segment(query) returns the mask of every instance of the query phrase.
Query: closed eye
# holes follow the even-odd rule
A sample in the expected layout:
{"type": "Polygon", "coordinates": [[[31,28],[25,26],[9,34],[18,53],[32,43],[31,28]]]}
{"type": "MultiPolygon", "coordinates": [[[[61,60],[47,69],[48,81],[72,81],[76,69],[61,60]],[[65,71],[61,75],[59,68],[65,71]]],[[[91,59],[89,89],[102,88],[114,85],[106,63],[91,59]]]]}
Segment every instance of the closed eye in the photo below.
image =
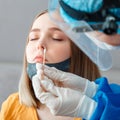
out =
{"type": "Polygon", "coordinates": [[[59,41],[63,41],[63,39],[59,38],[51,38],[54,40],[59,41]]]}
{"type": "Polygon", "coordinates": [[[36,37],[34,38],[29,38],[30,41],[38,40],[40,38],[36,37]]]}

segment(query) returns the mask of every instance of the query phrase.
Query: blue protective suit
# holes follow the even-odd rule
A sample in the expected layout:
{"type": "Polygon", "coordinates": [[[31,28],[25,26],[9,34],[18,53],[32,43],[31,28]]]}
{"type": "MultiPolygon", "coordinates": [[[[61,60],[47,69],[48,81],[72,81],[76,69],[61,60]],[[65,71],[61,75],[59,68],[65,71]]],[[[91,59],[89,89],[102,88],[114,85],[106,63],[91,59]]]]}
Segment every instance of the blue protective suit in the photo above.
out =
{"type": "Polygon", "coordinates": [[[92,98],[98,103],[97,107],[90,120],[120,120],[120,85],[114,84],[110,84],[109,86],[107,79],[105,78],[100,78],[95,81],[97,85],[98,83],[99,87],[94,97],[92,98]]]}

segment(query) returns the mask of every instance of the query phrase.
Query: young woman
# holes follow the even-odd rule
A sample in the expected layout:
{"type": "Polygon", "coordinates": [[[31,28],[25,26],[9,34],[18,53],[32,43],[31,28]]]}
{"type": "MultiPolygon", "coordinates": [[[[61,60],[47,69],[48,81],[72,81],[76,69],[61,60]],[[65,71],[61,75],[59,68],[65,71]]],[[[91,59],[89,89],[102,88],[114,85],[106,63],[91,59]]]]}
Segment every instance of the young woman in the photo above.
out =
{"type": "Polygon", "coordinates": [[[27,72],[29,62],[30,63],[42,63],[43,61],[43,57],[44,49],[46,49],[45,59],[45,63],[48,64],[52,64],[54,68],[54,63],[56,64],[60,64],[60,69],[66,71],[66,72],[70,72],[80,76],[88,79],[92,81],[101,76],[100,75],[98,68],[76,45],[72,43],[70,39],[51,21],[47,12],[48,11],[43,11],[45,12],[40,13],[35,19],[30,30],[27,41],[24,58],[23,69],[19,85],[19,94],[17,93],[10,95],[7,100],[3,103],[0,114],[0,119],[3,120],[23,120],[21,119],[28,120],[82,120],[79,118],[67,117],[59,116],[55,116],[49,111],[48,107],[40,102],[36,96],[35,92],[35,88],[33,88],[33,83],[27,72]],[[64,66],[61,63],[65,63],[64,66]]]}

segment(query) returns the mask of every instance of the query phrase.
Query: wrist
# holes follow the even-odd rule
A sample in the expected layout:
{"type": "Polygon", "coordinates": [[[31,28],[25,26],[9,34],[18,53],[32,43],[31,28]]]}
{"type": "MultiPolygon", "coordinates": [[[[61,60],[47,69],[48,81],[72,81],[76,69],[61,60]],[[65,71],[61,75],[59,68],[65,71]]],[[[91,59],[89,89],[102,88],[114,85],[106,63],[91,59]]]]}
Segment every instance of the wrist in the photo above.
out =
{"type": "Polygon", "coordinates": [[[87,96],[91,98],[96,94],[98,87],[98,85],[94,82],[92,82],[88,80],[86,82],[85,88],[83,93],[87,96]]]}
{"type": "Polygon", "coordinates": [[[94,100],[90,98],[85,95],[84,95],[80,101],[78,106],[78,110],[75,116],[76,117],[81,117],[85,119],[89,120],[94,112],[97,106],[97,104],[94,100]]]}

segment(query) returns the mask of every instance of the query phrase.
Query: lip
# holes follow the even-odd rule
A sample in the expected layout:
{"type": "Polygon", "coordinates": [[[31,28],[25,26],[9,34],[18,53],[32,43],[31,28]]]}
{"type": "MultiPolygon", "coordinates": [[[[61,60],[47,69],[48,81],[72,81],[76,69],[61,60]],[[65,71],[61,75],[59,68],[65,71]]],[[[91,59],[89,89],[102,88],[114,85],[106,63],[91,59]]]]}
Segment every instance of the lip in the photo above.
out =
{"type": "Polygon", "coordinates": [[[43,57],[41,56],[37,56],[34,58],[34,62],[43,63],[43,57]]]}
{"type": "MultiPolygon", "coordinates": [[[[43,63],[43,57],[41,56],[37,56],[33,59],[35,63],[43,63]]],[[[45,64],[47,61],[47,59],[45,59],[45,64]]]]}

